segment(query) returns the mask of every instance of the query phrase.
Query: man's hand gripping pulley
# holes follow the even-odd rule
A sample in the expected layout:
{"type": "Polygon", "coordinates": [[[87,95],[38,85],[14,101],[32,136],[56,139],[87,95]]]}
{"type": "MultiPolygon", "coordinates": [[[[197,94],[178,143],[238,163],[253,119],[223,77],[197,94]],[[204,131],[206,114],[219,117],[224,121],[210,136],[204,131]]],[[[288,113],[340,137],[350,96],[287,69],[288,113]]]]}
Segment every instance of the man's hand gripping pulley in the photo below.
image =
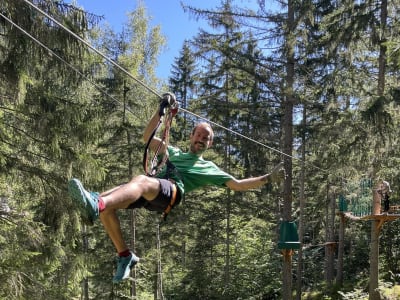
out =
{"type": "Polygon", "coordinates": [[[166,115],[168,109],[172,112],[173,116],[175,116],[178,110],[178,106],[175,95],[173,93],[169,92],[168,93],[164,93],[160,102],[159,111],[160,118],[166,115]]]}

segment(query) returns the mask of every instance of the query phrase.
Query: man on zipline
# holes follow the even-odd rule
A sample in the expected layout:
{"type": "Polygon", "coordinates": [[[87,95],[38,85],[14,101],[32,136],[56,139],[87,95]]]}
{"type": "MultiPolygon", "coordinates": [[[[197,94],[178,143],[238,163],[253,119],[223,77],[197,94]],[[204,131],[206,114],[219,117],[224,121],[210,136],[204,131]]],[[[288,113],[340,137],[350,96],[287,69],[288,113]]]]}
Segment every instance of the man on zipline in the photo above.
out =
{"type": "MultiPolygon", "coordinates": [[[[90,192],[86,190],[78,179],[69,180],[68,186],[69,194],[78,205],[82,218],[87,222],[92,223],[99,218],[118,252],[117,270],[113,279],[113,283],[118,283],[129,277],[130,269],[140,260],[128,247],[123,238],[119,220],[116,213],[117,209],[132,209],[142,207],[151,210],[168,213],[172,207],[179,203],[185,193],[207,185],[224,186],[236,191],[241,191],[258,188],[267,183],[279,182],[285,175],[283,167],[281,163],[274,168],[271,173],[262,176],[243,179],[239,180],[217,167],[213,162],[204,160],[202,155],[212,145],[214,132],[208,123],[202,122],[195,126],[190,135],[190,145],[189,152],[184,152],[177,148],[163,144],[160,151],[161,154],[168,150],[169,159],[166,165],[156,177],[141,175],[135,177],[129,182],[102,193],[90,192]]],[[[160,119],[165,113],[165,108],[176,103],[175,95],[168,93],[163,96],[159,108],[149,121],[143,136],[150,149],[155,150],[162,140],[155,136],[149,140],[160,119]]]]}

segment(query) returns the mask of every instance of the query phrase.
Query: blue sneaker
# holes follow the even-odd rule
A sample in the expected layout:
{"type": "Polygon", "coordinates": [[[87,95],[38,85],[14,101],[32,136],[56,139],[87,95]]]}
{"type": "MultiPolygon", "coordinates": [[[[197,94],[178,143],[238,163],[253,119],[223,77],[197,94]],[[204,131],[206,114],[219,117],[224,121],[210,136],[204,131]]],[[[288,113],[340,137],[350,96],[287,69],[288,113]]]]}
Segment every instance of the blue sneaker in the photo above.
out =
{"type": "Polygon", "coordinates": [[[78,205],[82,219],[85,223],[89,225],[93,225],[94,221],[99,217],[98,198],[98,193],[86,191],[81,183],[78,179],[71,179],[68,184],[68,191],[71,197],[78,205]]]}
{"type": "Polygon", "coordinates": [[[117,270],[113,279],[113,283],[119,283],[123,280],[129,277],[130,272],[131,268],[135,266],[139,261],[139,258],[132,252],[130,252],[130,255],[126,257],[118,257],[117,268],[117,270]]]}

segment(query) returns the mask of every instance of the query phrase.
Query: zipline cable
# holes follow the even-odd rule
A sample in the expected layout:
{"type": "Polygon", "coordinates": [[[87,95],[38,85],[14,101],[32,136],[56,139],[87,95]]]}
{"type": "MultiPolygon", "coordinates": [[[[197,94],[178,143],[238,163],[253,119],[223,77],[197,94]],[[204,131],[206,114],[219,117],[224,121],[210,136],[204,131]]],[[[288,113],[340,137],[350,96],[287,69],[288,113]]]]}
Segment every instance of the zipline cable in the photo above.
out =
{"type": "MultiPolygon", "coordinates": [[[[57,20],[35,5],[27,0],[22,0],[48,18],[53,22],[69,33],[107,61],[124,73],[133,80],[152,93],[161,99],[162,97],[157,91],[153,89],[145,83],[134,76],[116,62],[98,50],[89,43],[59,22],[57,20]]],[[[240,137],[248,140],[265,148],[280,154],[284,156],[298,161],[302,161],[302,159],[286,153],[280,150],[267,145],[233,130],[219,124],[208,119],[183,108],[178,109],[182,111],[192,115],[197,118],[207,121],[209,123],[240,137]]],[[[57,55],[50,49],[44,45],[39,41],[37,41],[43,47],[47,49],[59,59],[64,62],[80,74],[86,78],[82,73],[70,64],[63,59],[57,55]]],[[[15,26],[25,34],[26,34],[35,41],[36,39],[20,27],[0,13],[0,15],[15,26]]],[[[310,165],[314,168],[326,173],[329,173],[329,171],[321,168],[310,163],[304,162],[306,165],[310,165]]],[[[121,102],[115,100],[119,103],[121,102]]],[[[129,112],[133,113],[132,111],[129,112]]]]}
{"type": "Polygon", "coordinates": [[[88,42],[75,33],[73,31],[66,27],[44,11],[32,3],[27,0],[23,0],[25,2],[45,16],[53,22],[69,33],[74,37],[80,41],[96,53],[109,62],[114,66],[127,75],[132,79],[150,92],[157,96],[161,99],[162,97],[159,93],[150,87],[142,81],[135,77],[131,74],[128,71],[113,60],[94,47],[88,42]]]}
{"type": "MultiPolygon", "coordinates": [[[[73,36],[99,55],[103,58],[111,63],[116,67],[127,75],[132,79],[138,83],[158,97],[163,98],[160,94],[145,83],[138,79],[117,63],[113,60],[94,47],[89,43],[59,22],[54,18],[27,0],[23,1],[27,3],[32,7],[48,18],[73,36]]],[[[299,158],[294,157],[279,150],[264,144],[251,138],[237,132],[201,116],[183,108],[178,109],[182,111],[192,115],[197,118],[205,120],[211,124],[221,128],[234,134],[264,147],[287,157],[292,158],[298,160],[299,158]]],[[[60,59],[65,62],[61,57],[57,57],[60,59]]],[[[33,38],[30,34],[29,38],[33,38]]],[[[46,48],[51,51],[47,46],[46,48]]],[[[24,30],[23,32],[27,34],[24,30]]]]}
{"type": "MultiPolygon", "coordinates": [[[[83,74],[83,72],[78,69],[70,63],[57,54],[51,49],[44,44],[39,40],[33,36],[13,21],[0,12],[0,16],[3,18],[23,33],[46,50],[52,55],[64,63],[73,70],[87,80],[93,85],[101,92],[112,99],[117,103],[121,105],[123,105],[120,101],[111,95],[107,93],[104,89],[92,80],[89,79],[87,75],[83,74]]],[[[131,112],[134,116],[134,114],[129,107],[125,106],[128,111],[131,112]]]]}
{"type": "Polygon", "coordinates": [[[300,160],[300,158],[297,158],[272,147],[258,141],[233,130],[223,126],[208,119],[199,115],[189,111],[183,108],[179,108],[180,111],[186,112],[198,118],[206,121],[213,125],[214,125],[234,134],[240,137],[248,140],[261,146],[270,150],[278,153],[282,155],[296,160],[300,160]]]}
{"type": "MultiPolygon", "coordinates": [[[[223,126],[208,119],[199,115],[182,108],[178,109],[181,110],[190,114],[200,119],[202,119],[210,123],[211,124],[221,128],[236,135],[240,137],[248,140],[265,148],[289,158],[302,162],[306,165],[312,166],[315,169],[322,171],[322,172],[330,174],[331,173],[327,170],[323,169],[311,163],[305,162],[307,161],[302,160],[302,158],[293,156],[286,153],[278,149],[274,148],[254,139],[228,128],[223,126]]],[[[340,179],[347,181],[346,178],[340,177],[342,176],[336,176],[340,179]]]]}

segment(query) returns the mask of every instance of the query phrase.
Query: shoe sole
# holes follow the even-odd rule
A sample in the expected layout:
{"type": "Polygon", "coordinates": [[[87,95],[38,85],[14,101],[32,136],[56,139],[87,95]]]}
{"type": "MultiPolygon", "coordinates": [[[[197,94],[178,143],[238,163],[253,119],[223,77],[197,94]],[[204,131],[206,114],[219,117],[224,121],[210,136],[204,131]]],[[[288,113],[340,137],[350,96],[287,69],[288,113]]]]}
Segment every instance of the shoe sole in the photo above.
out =
{"type": "Polygon", "coordinates": [[[88,205],[85,197],[83,191],[84,189],[81,183],[76,179],[73,179],[69,181],[68,186],[68,192],[71,197],[74,201],[77,206],[78,210],[79,210],[82,221],[87,225],[93,225],[94,223],[92,219],[89,215],[87,211],[86,206],[88,205]]]}

